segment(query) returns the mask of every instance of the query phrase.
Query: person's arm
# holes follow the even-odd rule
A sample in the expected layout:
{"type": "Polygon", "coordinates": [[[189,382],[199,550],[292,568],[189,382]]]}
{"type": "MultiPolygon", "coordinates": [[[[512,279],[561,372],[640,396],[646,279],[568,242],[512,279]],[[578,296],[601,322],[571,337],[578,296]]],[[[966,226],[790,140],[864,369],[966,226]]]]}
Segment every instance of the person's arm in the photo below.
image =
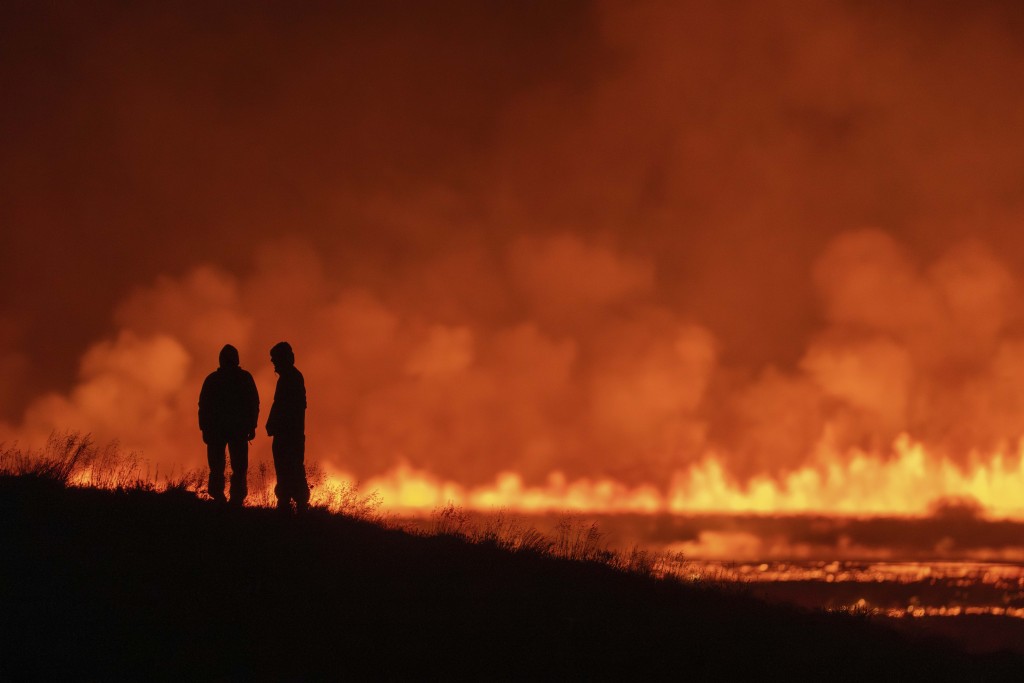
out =
{"type": "Polygon", "coordinates": [[[207,444],[207,433],[212,426],[210,413],[210,405],[212,390],[210,377],[207,377],[202,386],[198,403],[198,418],[199,428],[203,435],[203,441],[207,444]]]}
{"type": "Polygon", "coordinates": [[[255,438],[255,434],[258,423],[259,407],[259,397],[257,388],[252,375],[247,373],[248,395],[249,400],[248,411],[249,419],[247,427],[247,440],[251,440],[255,438]]]}
{"type": "Polygon", "coordinates": [[[279,377],[276,387],[273,400],[266,424],[266,429],[268,436],[273,437],[277,432],[277,425],[279,421],[280,409],[279,399],[281,392],[281,381],[279,377]]]}

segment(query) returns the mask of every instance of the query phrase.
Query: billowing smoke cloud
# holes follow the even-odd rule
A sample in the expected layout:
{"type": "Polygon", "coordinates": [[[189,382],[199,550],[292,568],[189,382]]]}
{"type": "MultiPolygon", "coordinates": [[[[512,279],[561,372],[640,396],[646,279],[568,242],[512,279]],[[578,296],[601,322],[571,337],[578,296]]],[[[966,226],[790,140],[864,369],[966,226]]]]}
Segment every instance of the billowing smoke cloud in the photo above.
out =
{"type": "Polygon", "coordinates": [[[829,328],[814,338],[801,366],[824,395],[840,404],[838,426],[847,439],[884,439],[902,430],[936,444],[959,458],[972,449],[986,450],[1019,436],[1024,428],[1019,382],[1022,367],[1020,286],[1018,280],[986,246],[975,242],[955,245],[931,263],[915,264],[899,245],[882,232],[866,231],[839,237],[816,264],[815,277],[821,291],[829,328]]]}
{"type": "MultiPolygon", "coordinates": [[[[422,269],[394,273],[392,287],[375,292],[329,279],[320,257],[297,244],[268,246],[252,272],[240,279],[205,265],[178,279],[165,278],[136,292],[118,308],[119,335],[90,347],[81,363],[78,385],[68,394],[43,397],[30,404],[21,433],[36,441],[53,429],[81,429],[141,450],[163,463],[201,463],[195,414],[197,389],[224,342],[235,344],[257,379],[266,411],[275,380],[266,355],[275,339],[290,340],[308,384],[310,451],[313,456],[362,475],[376,474],[403,462],[457,480],[476,483],[510,468],[536,480],[556,469],[577,473],[595,471],[630,479],[669,474],[680,458],[700,451],[705,431],[696,416],[715,365],[714,341],[707,330],[651,303],[654,276],[651,264],[566,235],[512,242],[496,260],[502,266],[482,285],[518,302],[522,315],[507,324],[489,325],[467,318],[451,320],[395,304],[424,277],[422,269]]],[[[461,267],[443,261],[429,270],[429,278],[457,278],[461,267]]]]}
{"type": "Polygon", "coordinates": [[[514,240],[487,261],[498,265],[479,285],[514,303],[517,316],[499,324],[439,313],[429,315],[405,299],[425,278],[456,279],[465,268],[465,260],[392,273],[391,286],[373,291],[329,278],[321,258],[299,243],[267,245],[251,271],[238,278],[209,265],[139,289],[117,309],[118,334],[91,347],[81,360],[78,383],[68,395],[52,394],[30,403],[22,427],[7,433],[38,441],[55,429],[79,429],[142,451],[165,467],[202,464],[195,414],[198,389],[223,343],[233,343],[257,379],[266,412],[275,382],[267,351],[280,338],[292,342],[309,390],[310,456],[366,478],[405,465],[470,485],[485,483],[504,471],[516,471],[529,483],[543,481],[554,470],[576,477],[608,477],[630,483],[664,483],[714,450],[735,478],[786,473],[807,465],[820,445],[887,454],[897,435],[908,433],[937,455],[967,463],[971,453],[1008,445],[1024,433],[1024,344],[1016,279],[990,251],[975,243],[955,246],[932,263],[914,263],[899,244],[884,232],[868,230],[840,235],[820,256],[812,273],[826,319],[794,370],[766,367],[746,380],[719,358],[715,336],[706,327],[657,303],[653,262],[568,235],[514,240]]]}
{"type": "Polygon", "coordinates": [[[141,450],[160,463],[202,463],[194,412],[198,388],[224,342],[238,346],[268,408],[274,381],[266,351],[283,338],[292,343],[310,389],[310,454],[365,477],[403,463],[469,484],[511,469],[536,482],[551,472],[657,483],[714,451],[738,480],[797,470],[823,445],[885,453],[903,432],[957,463],[1024,435],[1024,339],[1020,295],[1024,101],[1016,76],[1024,65],[1017,3],[911,4],[836,1],[820,3],[515,3],[507,8],[455,1],[422,9],[351,6],[183,7],[174,15],[149,7],[94,10],[10,4],[0,11],[0,80],[16,105],[0,110],[0,126],[12,133],[0,159],[0,244],[11,259],[0,272],[4,300],[0,346],[2,437],[37,441],[51,429],[81,429],[141,450]]]}

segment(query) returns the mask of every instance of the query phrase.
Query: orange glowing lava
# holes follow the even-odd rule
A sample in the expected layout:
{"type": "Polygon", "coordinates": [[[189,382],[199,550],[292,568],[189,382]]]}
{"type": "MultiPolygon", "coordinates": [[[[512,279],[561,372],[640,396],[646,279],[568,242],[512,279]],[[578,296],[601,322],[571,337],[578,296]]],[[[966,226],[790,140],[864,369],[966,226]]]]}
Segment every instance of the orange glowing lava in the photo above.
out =
{"type": "MultiPolygon", "coordinates": [[[[888,457],[855,449],[841,454],[822,446],[809,464],[793,471],[780,480],[758,475],[744,485],[731,478],[713,452],[696,465],[676,472],[670,481],[632,486],[607,478],[581,478],[570,480],[560,472],[552,472],[544,486],[529,486],[515,472],[503,472],[488,486],[471,487],[440,479],[429,472],[402,465],[360,484],[362,489],[379,491],[386,508],[405,514],[426,513],[449,502],[482,511],[501,508],[528,513],[575,511],[587,513],[704,513],[713,512],[787,514],[814,513],[851,516],[872,515],[918,516],[927,514],[936,500],[960,497],[978,500],[989,516],[1017,519],[1024,518],[1020,492],[1024,490],[1024,443],[1014,452],[1000,450],[986,456],[972,454],[973,467],[967,471],[947,459],[928,455],[924,446],[903,435],[896,440],[888,457]]],[[[353,480],[345,471],[328,470],[330,480],[337,482],[353,480]]]]}

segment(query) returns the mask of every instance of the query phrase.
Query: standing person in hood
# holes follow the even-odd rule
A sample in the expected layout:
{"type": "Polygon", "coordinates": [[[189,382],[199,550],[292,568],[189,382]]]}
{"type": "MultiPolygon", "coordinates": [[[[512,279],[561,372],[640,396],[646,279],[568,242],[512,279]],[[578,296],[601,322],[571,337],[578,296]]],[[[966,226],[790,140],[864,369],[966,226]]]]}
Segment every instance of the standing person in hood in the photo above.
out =
{"type": "Polygon", "coordinates": [[[199,399],[199,424],[207,450],[209,469],[208,493],[218,503],[226,502],[224,491],[225,450],[229,450],[231,467],[230,504],[241,508],[247,495],[248,443],[254,438],[258,420],[259,396],[252,374],[241,368],[237,349],[230,344],[224,346],[219,355],[219,368],[208,376],[203,384],[199,399]]]}
{"type": "Polygon", "coordinates": [[[304,419],[306,407],[306,396],[303,374],[294,366],[295,358],[291,346],[286,342],[280,342],[271,349],[270,356],[276,372],[279,376],[272,405],[266,426],[268,435],[273,437],[272,450],[277,482],[275,489],[278,510],[290,510],[291,500],[295,501],[297,512],[305,512],[310,494],[305,475],[304,462],[305,437],[304,432],[304,419]]]}

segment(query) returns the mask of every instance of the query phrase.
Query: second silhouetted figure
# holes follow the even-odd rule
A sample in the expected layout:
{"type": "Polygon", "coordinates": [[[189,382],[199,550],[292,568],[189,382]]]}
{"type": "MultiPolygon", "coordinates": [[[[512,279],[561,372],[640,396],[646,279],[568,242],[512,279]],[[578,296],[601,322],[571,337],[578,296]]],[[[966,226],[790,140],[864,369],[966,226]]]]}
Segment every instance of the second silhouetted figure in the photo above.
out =
{"type": "Polygon", "coordinates": [[[230,503],[239,506],[243,505],[247,494],[248,443],[254,437],[258,419],[259,399],[256,386],[251,374],[240,367],[238,349],[226,344],[219,354],[219,368],[207,377],[202,387],[199,399],[199,424],[207,450],[209,469],[208,493],[215,501],[224,502],[225,449],[229,450],[232,471],[230,490],[230,503]]]}
{"type": "Polygon", "coordinates": [[[304,468],[304,419],[306,407],[306,395],[303,375],[294,365],[295,359],[291,346],[286,342],[279,342],[270,351],[272,363],[279,377],[266,427],[268,435],[273,437],[272,451],[277,479],[275,490],[278,509],[290,510],[291,500],[295,501],[297,510],[301,512],[306,509],[310,495],[304,468]]]}

